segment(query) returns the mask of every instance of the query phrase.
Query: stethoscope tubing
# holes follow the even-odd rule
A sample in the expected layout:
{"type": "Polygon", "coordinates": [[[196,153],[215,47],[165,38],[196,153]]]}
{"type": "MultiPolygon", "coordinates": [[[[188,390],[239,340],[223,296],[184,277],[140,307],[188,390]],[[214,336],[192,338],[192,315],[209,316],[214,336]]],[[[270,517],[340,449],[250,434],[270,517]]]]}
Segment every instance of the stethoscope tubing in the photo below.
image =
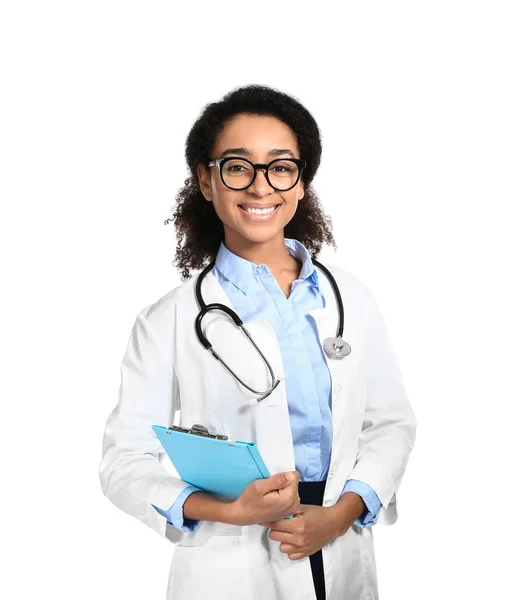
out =
{"type": "MultiPolygon", "coordinates": [[[[208,305],[204,302],[201,291],[202,281],[215,265],[216,261],[214,260],[205,267],[198,277],[195,288],[196,297],[200,310],[195,320],[195,328],[197,336],[200,342],[224,367],[238,382],[252,392],[261,396],[257,401],[261,401],[272,393],[280,382],[275,376],[272,368],[269,362],[244,326],[242,320],[237,313],[227,306],[221,303],[212,303],[208,305]],[[272,378],[272,385],[267,391],[259,391],[255,390],[246,384],[226,363],[215,351],[202,330],[202,320],[206,314],[213,310],[219,310],[227,314],[241,330],[258,352],[267,366],[272,378]]],[[[341,338],[343,333],[344,325],[344,311],[343,304],[340,292],[336,282],[330,271],[317,260],[312,259],[313,264],[322,271],[327,278],[332,288],[338,307],[339,317],[339,321],[336,339],[346,344],[341,338]]]]}

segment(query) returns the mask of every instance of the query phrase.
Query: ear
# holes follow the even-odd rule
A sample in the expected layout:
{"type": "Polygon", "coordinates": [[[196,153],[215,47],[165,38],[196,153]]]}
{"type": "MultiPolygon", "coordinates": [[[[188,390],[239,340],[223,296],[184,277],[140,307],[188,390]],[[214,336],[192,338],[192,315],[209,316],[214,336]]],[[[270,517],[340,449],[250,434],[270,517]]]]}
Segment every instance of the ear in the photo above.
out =
{"type": "Polygon", "coordinates": [[[200,188],[203,195],[207,201],[211,201],[211,186],[210,181],[211,175],[209,169],[202,164],[198,164],[196,169],[200,188]]]}
{"type": "Polygon", "coordinates": [[[305,190],[304,183],[301,181],[299,185],[298,198],[298,200],[302,200],[303,199],[305,194],[305,190]]]}

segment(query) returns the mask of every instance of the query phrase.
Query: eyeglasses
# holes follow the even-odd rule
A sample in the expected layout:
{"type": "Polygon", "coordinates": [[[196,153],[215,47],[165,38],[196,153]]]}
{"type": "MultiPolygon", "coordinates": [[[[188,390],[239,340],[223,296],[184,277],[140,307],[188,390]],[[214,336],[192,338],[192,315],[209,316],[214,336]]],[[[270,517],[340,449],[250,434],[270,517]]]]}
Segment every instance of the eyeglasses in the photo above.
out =
{"type": "Polygon", "coordinates": [[[270,186],[279,191],[287,191],[293,188],[298,182],[301,175],[301,171],[306,165],[306,161],[302,159],[290,158],[281,158],[275,159],[268,164],[252,163],[249,159],[238,157],[227,157],[212,160],[208,163],[208,167],[214,166],[218,166],[223,184],[230,189],[235,190],[243,190],[251,186],[255,179],[257,174],[257,169],[264,169],[266,178],[270,186]]]}

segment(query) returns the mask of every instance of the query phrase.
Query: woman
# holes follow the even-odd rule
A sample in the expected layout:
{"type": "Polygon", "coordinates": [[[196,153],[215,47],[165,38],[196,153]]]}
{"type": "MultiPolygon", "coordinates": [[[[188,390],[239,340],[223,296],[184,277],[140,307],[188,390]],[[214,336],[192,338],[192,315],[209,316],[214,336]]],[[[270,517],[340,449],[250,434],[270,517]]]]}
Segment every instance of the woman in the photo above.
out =
{"type": "Polygon", "coordinates": [[[178,195],[174,220],[178,242],[175,264],[181,269],[183,283],[137,315],[122,365],[119,402],[107,421],[100,472],[103,493],[122,510],[136,517],[175,544],[167,598],[363,600],[378,598],[372,527],[375,523],[392,524],[397,520],[396,496],[415,438],[416,422],[378,306],[368,289],[354,275],[335,267],[327,267],[336,280],[343,303],[346,342],[341,359],[326,354],[324,340],[335,336],[339,320],[338,302],[327,276],[313,264],[324,242],[335,246],[331,226],[311,185],[321,160],[321,141],[316,121],[296,99],[269,87],[252,85],[235,89],[219,102],[207,105],[189,133],[185,152],[191,175],[178,195]],[[190,485],[160,463],[165,453],[150,426],[171,426],[175,420],[184,428],[200,422],[210,431],[255,443],[273,477],[251,483],[236,501],[218,498],[190,485]],[[279,384],[261,399],[249,389],[266,391],[270,386],[269,372],[258,354],[226,314],[215,310],[205,315],[201,327],[215,350],[246,385],[242,385],[206,350],[196,335],[194,325],[199,309],[191,270],[206,267],[212,262],[201,285],[205,303],[219,302],[235,310],[270,363],[279,384]]]}

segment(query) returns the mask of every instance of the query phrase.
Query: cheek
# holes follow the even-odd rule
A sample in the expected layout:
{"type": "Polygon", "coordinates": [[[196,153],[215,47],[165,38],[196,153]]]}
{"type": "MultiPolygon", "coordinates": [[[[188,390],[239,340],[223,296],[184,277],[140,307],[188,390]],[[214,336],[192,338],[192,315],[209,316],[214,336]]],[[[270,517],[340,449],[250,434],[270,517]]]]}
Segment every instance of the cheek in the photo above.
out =
{"type": "Polygon", "coordinates": [[[235,208],[233,199],[225,198],[225,194],[215,193],[212,199],[215,211],[221,221],[225,222],[231,219],[231,215],[235,208]]]}
{"type": "Polygon", "coordinates": [[[288,197],[284,198],[286,214],[288,214],[290,220],[293,217],[297,210],[299,202],[296,192],[288,197]]]}

